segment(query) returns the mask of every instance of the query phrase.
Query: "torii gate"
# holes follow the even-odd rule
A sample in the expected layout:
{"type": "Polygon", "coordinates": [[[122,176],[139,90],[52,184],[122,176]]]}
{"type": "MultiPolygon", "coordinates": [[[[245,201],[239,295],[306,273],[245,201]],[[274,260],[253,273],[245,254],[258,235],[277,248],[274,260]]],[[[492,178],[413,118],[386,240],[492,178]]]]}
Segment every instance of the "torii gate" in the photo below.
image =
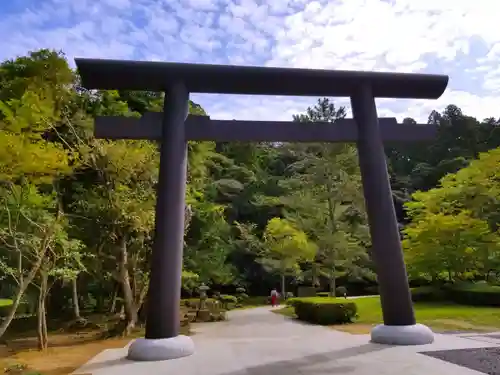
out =
{"type": "Polygon", "coordinates": [[[377,271],[384,324],[376,326],[371,333],[372,342],[397,345],[414,345],[431,343],[434,335],[429,328],[416,322],[414,314],[387,169],[383,141],[413,141],[430,139],[437,133],[433,125],[397,124],[396,118],[377,118],[375,98],[399,98],[438,99],[448,85],[448,76],[439,75],[276,68],[90,59],[75,59],[84,87],[89,89],[144,90],[165,92],[164,113],[147,113],[140,119],[121,117],[100,117],[96,119],[95,134],[97,138],[118,139],[155,139],[161,141],[160,162],[156,209],[155,236],[152,256],[145,339],[135,340],[129,348],[128,358],[135,360],[162,360],[182,357],[195,353],[191,338],[179,334],[181,281],[188,140],[295,142],[356,142],[372,245],[372,257],[377,271]],[[200,116],[188,116],[189,93],[207,93],[343,97],[350,97],[354,119],[343,119],[334,124],[260,121],[222,121],[200,116]]]}

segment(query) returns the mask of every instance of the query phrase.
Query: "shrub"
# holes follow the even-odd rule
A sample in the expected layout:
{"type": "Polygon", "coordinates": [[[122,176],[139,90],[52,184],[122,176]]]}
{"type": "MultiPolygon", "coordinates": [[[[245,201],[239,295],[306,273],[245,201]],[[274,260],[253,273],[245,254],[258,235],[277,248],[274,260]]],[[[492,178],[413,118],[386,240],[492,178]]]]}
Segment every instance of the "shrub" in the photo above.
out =
{"type": "Polygon", "coordinates": [[[230,295],[220,295],[219,300],[224,303],[236,303],[238,302],[238,298],[236,296],[230,295]]]}
{"type": "Polygon", "coordinates": [[[374,285],[376,286],[369,286],[365,288],[365,295],[379,295],[379,290],[378,285],[374,285]]]}
{"type": "Polygon", "coordinates": [[[248,294],[244,293],[240,293],[237,298],[240,303],[247,300],[249,298],[248,294]]]}
{"type": "MultiPolygon", "coordinates": [[[[27,316],[15,317],[10,324],[7,331],[5,335],[8,336],[14,336],[20,333],[27,332],[31,331],[36,329],[38,324],[38,319],[36,315],[31,315],[27,316]]],[[[50,325],[51,321],[46,322],[50,325]]],[[[52,328],[54,327],[49,327],[52,328]]],[[[61,327],[56,327],[59,328],[61,327]]]]}
{"type": "Polygon", "coordinates": [[[214,291],[212,296],[213,296],[214,299],[219,299],[221,294],[219,291],[214,291]]]}
{"type": "MultiPolygon", "coordinates": [[[[181,300],[181,306],[184,306],[190,309],[198,309],[200,304],[200,299],[198,298],[188,298],[190,299],[185,299],[181,300]]],[[[215,300],[212,298],[207,298],[205,301],[206,304],[210,304],[217,300],[215,300]]]]}
{"type": "Polygon", "coordinates": [[[287,306],[291,306],[293,307],[295,306],[295,302],[299,301],[302,299],[300,298],[290,298],[285,301],[285,302],[287,306]]]}
{"type": "Polygon", "coordinates": [[[235,307],[236,304],[238,304],[238,299],[237,297],[232,295],[227,295],[223,294],[219,296],[219,301],[221,302],[225,309],[229,310],[235,307]]]}
{"type": "Polygon", "coordinates": [[[287,291],[286,296],[287,299],[294,298],[294,296],[293,292],[288,292],[287,291]]]}
{"type": "Polygon", "coordinates": [[[299,286],[297,289],[297,296],[300,297],[314,297],[316,294],[316,288],[311,286],[299,286]]]}
{"type": "Polygon", "coordinates": [[[460,304],[476,306],[500,306],[500,286],[496,286],[485,284],[476,284],[470,283],[468,284],[463,284],[457,285],[447,288],[447,294],[452,301],[460,304]]]}
{"type": "Polygon", "coordinates": [[[270,298],[267,296],[250,296],[244,300],[245,305],[254,306],[264,305],[269,304],[268,298],[270,298]]]}
{"type": "Polygon", "coordinates": [[[353,302],[341,302],[336,299],[328,299],[321,297],[319,298],[309,298],[295,299],[293,306],[294,306],[295,312],[299,320],[321,325],[326,325],[348,323],[352,322],[357,315],[357,305],[353,302]]]}
{"type": "Polygon", "coordinates": [[[338,286],[340,287],[337,287],[335,291],[336,291],[336,296],[343,297],[343,296],[347,296],[347,288],[343,286],[338,286]]]}
{"type": "Polygon", "coordinates": [[[0,317],[6,317],[9,312],[11,308],[13,301],[10,299],[0,299],[0,317]]]}
{"type": "Polygon", "coordinates": [[[411,296],[413,302],[435,302],[442,301],[446,300],[446,292],[438,287],[428,286],[424,286],[411,289],[411,296]]]}

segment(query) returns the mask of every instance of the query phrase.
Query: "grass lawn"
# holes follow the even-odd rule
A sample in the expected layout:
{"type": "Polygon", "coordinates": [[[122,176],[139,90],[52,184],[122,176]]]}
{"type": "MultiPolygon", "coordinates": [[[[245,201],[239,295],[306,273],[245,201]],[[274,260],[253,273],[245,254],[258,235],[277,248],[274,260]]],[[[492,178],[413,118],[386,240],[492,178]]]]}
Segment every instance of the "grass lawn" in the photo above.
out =
{"type": "MultiPolygon", "coordinates": [[[[427,325],[437,332],[442,331],[477,331],[484,332],[500,330],[500,308],[490,307],[484,307],[466,306],[449,303],[414,303],[417,322],[427,325]]],[[[373,326],[382,322],[382,315],[379,296],[355,299],[350,301],[357,303],[359,317],[354,324],[340,325],[335,326],[333,328],[351,333],[368,333],[373,326]]],[[[295,317],[294,311],[292,307],[286,307],[275,312],[291,317],[295,317]]],[[[345,301],[345,299],[339,299],[339,301],[345,301]]]]}
{"type": "Polygon", "coordinates": [[[13,301],[10,299],[4,299],[0,298],[0,307],[7,306],[8,306],[12,305],[13,301]]]}

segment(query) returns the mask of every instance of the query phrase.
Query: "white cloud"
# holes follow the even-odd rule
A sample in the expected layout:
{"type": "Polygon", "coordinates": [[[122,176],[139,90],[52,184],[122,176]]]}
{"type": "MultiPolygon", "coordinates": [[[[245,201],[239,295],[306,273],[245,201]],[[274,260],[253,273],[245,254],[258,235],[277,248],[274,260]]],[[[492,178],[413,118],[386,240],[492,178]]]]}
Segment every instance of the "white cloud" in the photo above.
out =
{"type": "MultiPolygon", "coordinates": [[[[497,103],[500,98],[500,33],[496,27],[500,4],[498,0],[311,0],[107,0],[99,1],[33,0],[32,6],[15,12],[0,11],[4,16],[0,21],[0,58],[11,58],[31,50],[45,47],[64,50],[70,59],[77,56],[194,62],[317,68],[446,73],[451,75],[450,85],[443,97],[436,101],[394,100],[378,100],[379,114],[396,116],[400,119],[409,116],[425,121],[432,108],[440,110],[450,103],[456,104],[469,114],[479,117],[500,116],[497,103]]],[[[234,96],[194,96],[213,117],[249,119],[290,119],[292,114],[314,104],[317,98],[290,98],[234,96]]],[[[344,98],[335,100],[340,106],[349,102],[344,98]]]]}

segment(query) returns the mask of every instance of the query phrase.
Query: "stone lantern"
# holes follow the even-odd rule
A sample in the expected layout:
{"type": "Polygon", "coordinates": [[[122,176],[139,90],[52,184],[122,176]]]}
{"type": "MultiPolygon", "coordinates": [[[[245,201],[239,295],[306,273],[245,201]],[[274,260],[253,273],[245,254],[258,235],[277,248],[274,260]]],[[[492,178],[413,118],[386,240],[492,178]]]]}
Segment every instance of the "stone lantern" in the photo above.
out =
{"type": "Polygon", "coordinates": [[[203,283],[198,287],[198,288],[200,300],[200,304],[199,309],[202,310],[206,308],[206,306],[207,292],[210,288],[203,283]]]}

